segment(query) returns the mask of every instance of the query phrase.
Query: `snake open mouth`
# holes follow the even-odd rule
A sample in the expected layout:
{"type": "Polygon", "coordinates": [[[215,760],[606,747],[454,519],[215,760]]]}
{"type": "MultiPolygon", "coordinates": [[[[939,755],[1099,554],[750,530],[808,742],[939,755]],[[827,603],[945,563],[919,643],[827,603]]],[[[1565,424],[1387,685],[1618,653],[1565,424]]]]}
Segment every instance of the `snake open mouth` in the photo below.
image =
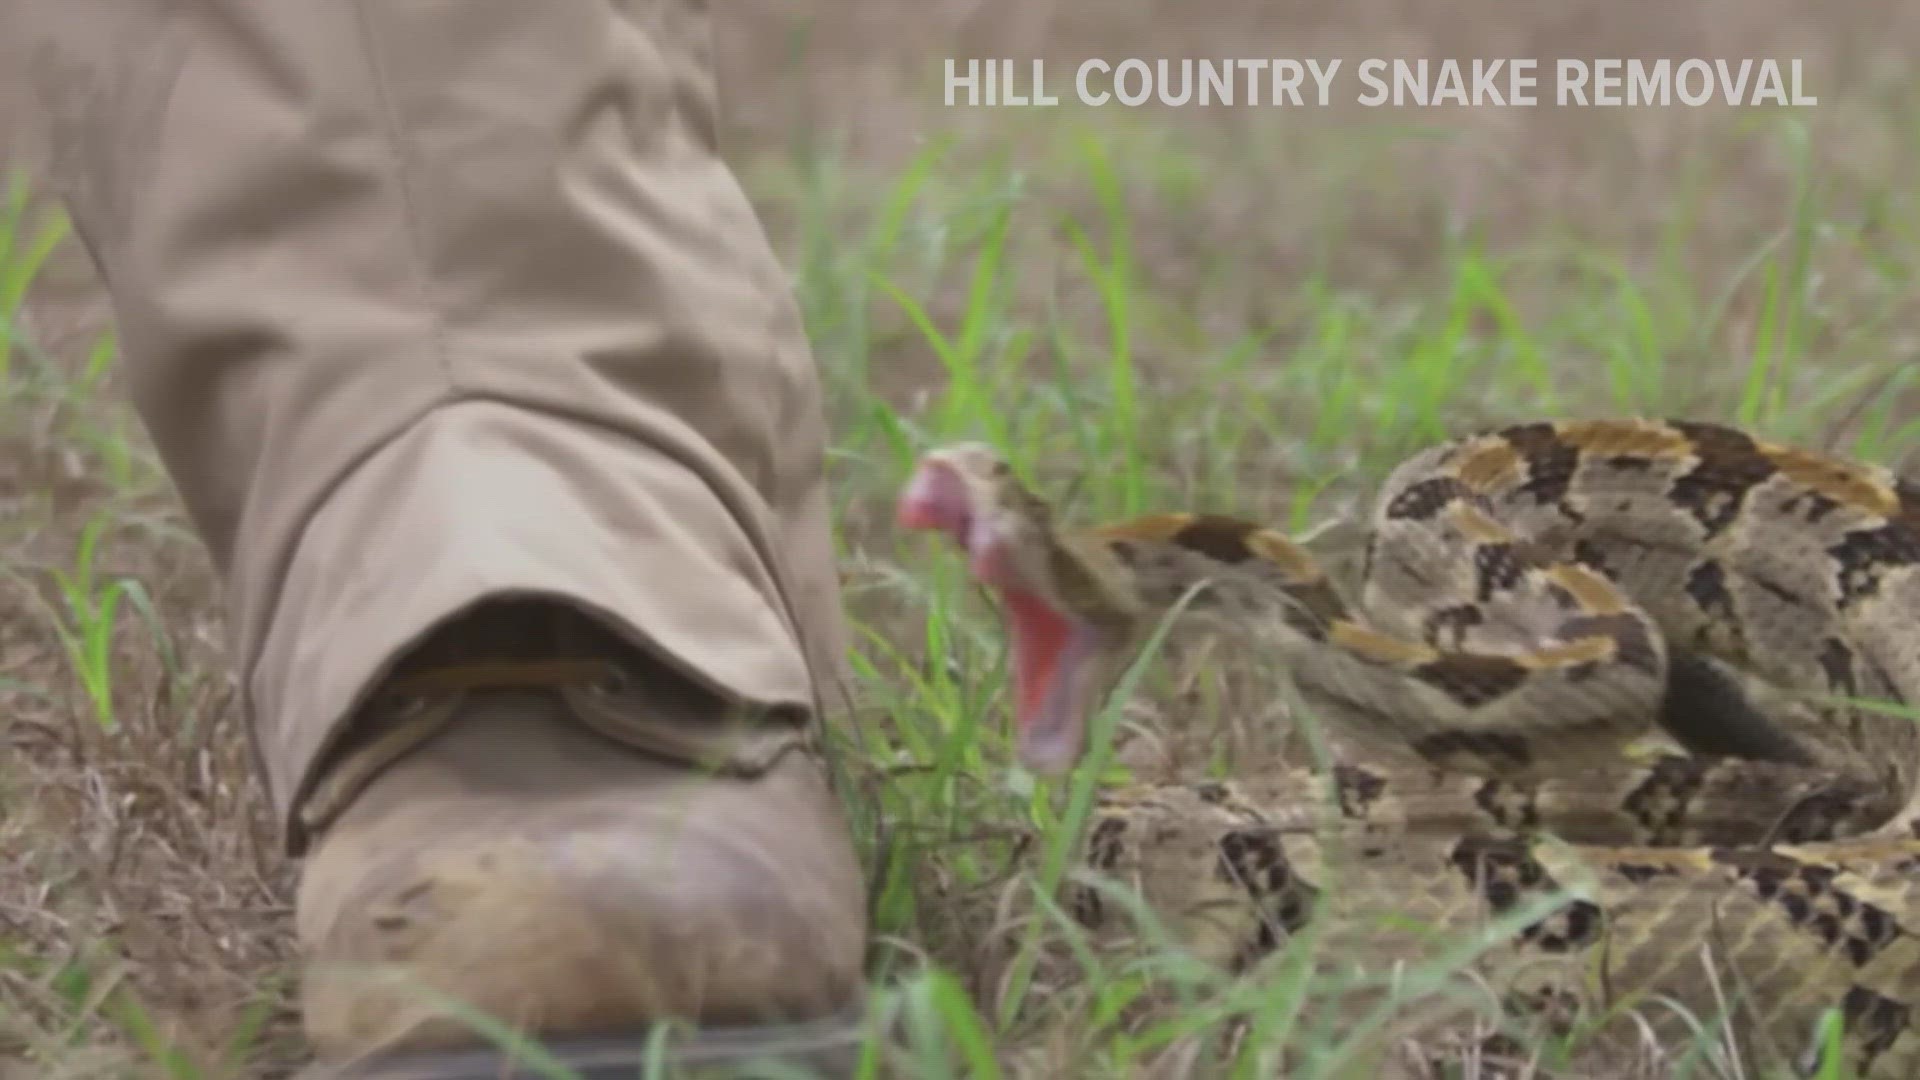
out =
{"type": "Polygon", "coordinates": [[[1022,581],[1004,539],[978,511],[967,483],[951,464],[930,456],[910,480],[897,503],[897,520],[905,528],[939,531],[951,537],[967,555],[971,574],[997,594],[1007,621],[1015,699],[1016,752],[1023,765],[1041,774],[1058,774],[1072,768],[1084,744],[1089,661],[1097,654],[1098,630],[1064,612],[1022,581]]]}
{"type": "Polygon", "coordinates": [[[1070,769],[1080,755],[1085,734],[1087,663],[1095,650],[1094,629],[1063,614],[1032,593],[1016,588],[1000,589],[1012,643],[1011,662],[1016,691],[1016,718],[1019,758],[1029,769],[1046,774],[1060,774],[1070,769]]]}

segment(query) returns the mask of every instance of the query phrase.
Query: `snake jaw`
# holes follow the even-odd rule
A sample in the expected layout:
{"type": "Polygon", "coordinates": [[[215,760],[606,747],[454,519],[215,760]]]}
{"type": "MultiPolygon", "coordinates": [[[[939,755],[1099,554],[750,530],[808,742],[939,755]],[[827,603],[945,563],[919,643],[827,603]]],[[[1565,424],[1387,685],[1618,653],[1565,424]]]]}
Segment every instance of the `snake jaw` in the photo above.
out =
{"type": "Polygon", "coordinates": [[[996,474],[997,459],[988,448],[966,445],[927,453],[899,497],[895,517],[903,528],[939,532],[951,538],[967,556],[970,575],[996,593],[1006,616],[1015,699],[1016,754],[1023,765],[1039,774],[1058,775],[1071,769],[1083,751],[1089,688],[1096,677],[1102,636],[1099,628],[1067,612],[1022,574],[1018,539],[996,525],[999,489],[996,474]]]}
{"type": "Polygon", "coordinates": [[[1085,741],[1086,691],[1090,662],[1097,653],[1094,629],[1069,617],[1027,590],[1013,588],[1000,590],[1011,639],[1011,665],[1016,693],[1017,755],[1024,766],[1042,775],[1059,775],[1069,771],[1081,756],[1085,741]]]}
{"type": "Polygon", "coordinates": [[[962,453],[937,450],[925,456],[896,503],[896,520],[903,528],[936,531],[951,537],[969,557],[971,573],[985,584],[1000,586],[1010,583],[1011,570],[1004,544],[998,543],[981,508],[982,495],[962,453]]]}

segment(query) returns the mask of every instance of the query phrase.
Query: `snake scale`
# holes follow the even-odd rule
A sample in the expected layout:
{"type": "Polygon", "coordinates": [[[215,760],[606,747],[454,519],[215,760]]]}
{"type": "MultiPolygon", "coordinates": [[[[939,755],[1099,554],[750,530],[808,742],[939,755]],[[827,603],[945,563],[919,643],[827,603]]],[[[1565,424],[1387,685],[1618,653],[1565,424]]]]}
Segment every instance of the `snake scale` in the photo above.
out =
{"type": "MultiPolygon", "coordinates": [[[[1085,864],[1130,886],[1190,950],[1245,971],[1312,926],[1335,961],[1415,965],[1473,927],[1510,919],[1474,964],[1506,1006],[1537,1016],[1637,1016],[1661,1036],[1685,1035],[1725,1013],[1747,1053],[1802,1074],[1820,1064],[1819,1035],[1837,1019],[1843,1064],[1872,1080],[1920,1076],[1920,842],[1914,788],[1920,741],[1913,722],[1874,702],[1920,706],[1920,486],[1880,468],[1764,441],[1732,427],[1683,420],[1607,419],[1516,424],[1455,439],[1409,457],[1384,482],[1370,522],[1357,606],[1298,544],[1256,522],[1184,512],[1067,530],[990,447],[958,443],[927,453],[899,500],[902,524],[950,534],[1000,603],[1011,640],[1019,755],[1038,771],[1061,772],[1081,759],[1087,717],[1169,611],[1250,635],[1287,675],[1309,715],[1359,748],[1325,770],[1275,765],[1224,781],[1132,785],[1102,793],[1087,834],[1085,864]]],[[[1122,918],[1099,890],[1074,888],[1067,906],[1086,927],[1116,933],[1122,918]]]]}

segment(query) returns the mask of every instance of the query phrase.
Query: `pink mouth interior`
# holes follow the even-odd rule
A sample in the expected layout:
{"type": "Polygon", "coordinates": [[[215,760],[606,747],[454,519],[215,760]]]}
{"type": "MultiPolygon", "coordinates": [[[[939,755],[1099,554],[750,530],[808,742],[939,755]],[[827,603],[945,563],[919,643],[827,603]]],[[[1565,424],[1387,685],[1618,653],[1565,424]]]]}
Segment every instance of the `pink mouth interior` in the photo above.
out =
{"type": "Polygon", "coordinates": [[[1056,774],[1070,769],[1079,756],[1085,731],[1078,670],[1091,653],[1091,630],[1054,607],[1017,581],[1001,540],[976,516],[965,484],[949,466],[936,460],[922,464],[902,494],[896,516],[902,527],[940,531],[952,537],[968,555],[971,573],[1000,597],[1007,620],[1015,694],[1015,718],[1021,763],[1039,773],[1056,774]]]}
{"type": "Polygon", "coordinates": [[[951,467],[939,462],[927,462],[916,471],[899,498],[896,517],[899,524],[909,529],[936,530],[950,534],[964,546],[973,515],[964,483],[951,467]]]}

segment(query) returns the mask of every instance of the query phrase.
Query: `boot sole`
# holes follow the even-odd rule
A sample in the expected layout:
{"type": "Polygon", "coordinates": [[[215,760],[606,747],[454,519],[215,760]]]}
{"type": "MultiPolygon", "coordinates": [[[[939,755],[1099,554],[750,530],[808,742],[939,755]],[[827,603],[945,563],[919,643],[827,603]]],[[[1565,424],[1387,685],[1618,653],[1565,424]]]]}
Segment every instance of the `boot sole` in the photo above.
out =
{"type": "Polygon", "coordinates": [[[538,1040],[542,1060],[531,1060],[529,1052],[504,1049],[469,1049],[399,1052],[344,1064],[316,1062],[298,1074],[295,1080],[650,1080],[747,1080],[753,1078],[841,1080],[855,1073],[871,1034],[870,1017],[860,1012],[801,1023],[677,1032],[658,1041],[645,1031],[628,1036],[538,1040]]]}

